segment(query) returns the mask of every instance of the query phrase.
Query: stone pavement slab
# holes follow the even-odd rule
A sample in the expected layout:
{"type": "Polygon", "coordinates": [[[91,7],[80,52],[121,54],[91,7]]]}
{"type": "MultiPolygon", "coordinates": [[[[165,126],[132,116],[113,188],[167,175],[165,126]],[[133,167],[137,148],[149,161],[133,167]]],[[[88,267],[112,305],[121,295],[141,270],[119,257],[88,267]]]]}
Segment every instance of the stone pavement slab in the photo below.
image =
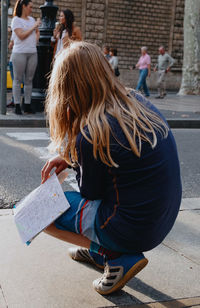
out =
{"type": "MultiPolygon", "coordinates": [[[[183,308],[188,307],[192,308],[193,307],[200,308],[200,297],[196,297],[194,298],[180,299],[176,300],[166,301],[153,303],[141,304],[129,306],[111,306],[108,308],[183,308]]],[[[105,308],[103,307],[98,307],[101,308],[105,308]]]]}
{"type": "MultiPolygon", "coordinates": [[[[165,240],[163,245],[172,249],[182,256],[192,261],[200,266],[200,216],[198,212],[189,210],[190,211],[186,210],[179,213],[179,218],[176,223],[174,227],[173,232],[170,233],[165,240]]],[[[199,279],[200,282],[200,276],[199,279]]],[[[200,294],[200,288],[199,291],[200,294]]]]}
{"type": "MultiPolygon", "coordinates": [[[[148,266],[126,285],[124,289],[110,296],[101,296],[92,289],[92,281],[102,274],[88,265],[81,264],[70,259],[67,255],[67,249],[71,245],[55,239],[43,233],[38,236],[29,247],[24,246],[20,239],[13,221],[12,210],[0,212],[0,249],[1,253],[0,264],[0,303],[5,303],[8,308],[47,308],[63,308],[67,307],[74,308],[115,307],[160,307],[157,302],[166,301],[166,305],[162,307],[174,307],[167,304],[176,299],[178,304],[181,299],[200,297],[200,239],[199,234],[200,216],[198,210],[193,210],[193,208],[197,208],[199,204],[199,199],[197,198],[196,203],[191,201],[188,210],[184,202],[173,229],[164,242],[155,249],[145,254],[149,261],[148,266]],[[145,304],[142,306],[136,306],[134,305],[145,304]]],[[[178,308],[183,306],[173,306],[178,308]]]]}
{"type": "Polygon", "coordinates": [[[200,113],[200,96],[198,95],[192,95],[180,96],[176,94],[173,94],[169,93],[163,98],[165,99],[156,99],[154,94],[150,97],[150,101],[158,107],[159,109],[164,110],[168,110],[176,112],[188,113],[186,112],[200,113]]]}
{"type": "Polygon", "coordinates": [[[7,308],[7,304],[1,287],[0,285],[0,307],[3,308],[7,308]]]}
{"type": "Polygon", "coordinates": [[[181,210],[200,210],[200,198],[184,198],[182,201],[181,206],[181,210]]]}

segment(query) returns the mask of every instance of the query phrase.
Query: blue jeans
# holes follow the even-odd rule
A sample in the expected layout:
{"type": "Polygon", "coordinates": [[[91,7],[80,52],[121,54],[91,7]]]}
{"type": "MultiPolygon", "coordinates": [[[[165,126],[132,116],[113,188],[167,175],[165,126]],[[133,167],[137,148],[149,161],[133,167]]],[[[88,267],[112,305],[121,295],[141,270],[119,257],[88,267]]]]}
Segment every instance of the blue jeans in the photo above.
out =
{"type": "Polygon", "coordinates": [[[140,69],[139,72],[140,75],[139,76],[138,84],[137,85],[136,90],[140,90],[141,88],[142,87],[146,96],[149,96],[149,91],[146,83],[146,79],[148,75],[148,70],[147,68],[145,69],[140,69]]]}

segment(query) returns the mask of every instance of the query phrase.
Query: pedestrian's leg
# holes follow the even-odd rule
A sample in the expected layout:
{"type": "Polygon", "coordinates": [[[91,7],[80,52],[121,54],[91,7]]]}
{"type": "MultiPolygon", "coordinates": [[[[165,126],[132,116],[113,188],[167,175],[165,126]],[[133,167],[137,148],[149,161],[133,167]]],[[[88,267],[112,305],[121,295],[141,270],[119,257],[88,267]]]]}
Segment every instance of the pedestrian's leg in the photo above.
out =
{"type": "Polygon", "coordinates": [[[163,91],[162,89],[163,85],[162,87],[163,77],[163,70],[159,70],[158,73],[158,78],[157,83],[158,95],[154,98],[162,98],[164,97],[163,95],[163,91]]]}
{"type": "Polygon", "coordinates": [[[32,87],[32,82],[35,72],[37,65],[37,53],[32,53],[34,54],[29,54],[27,57],[27,64],[25,72],[24,81],[24,101],[25,105],[28,104],[30,105],[31,101],[32,87]]]}
{"type": "Polygon", "coordinates": [[[143,79],[142,74],[142,70],[139,70],[139,78],[136,89],[138,91],[141,89],[142,85],[142,77],[143,79]]]}
{"type": "Polygon", "coordinates": [[[160,73],[160,95],[162,99],[164,96],[164,92],[165,92],[164,88],[165,78],[165,70],[162,70],[160,73]]]}
{"type": "Polygon", "coordinates": [[[158,80],[157,78],[157,85],[158,93],[158,97],[162,96],[161,95],[161,71],[158,71],[157,76],[158,80]]]}
{"type": "Polygon", "coordinates": [[[13,71],[14,75],[13,86],[13,93],[15,104],[19,104],[20,106],[21,94],[21,83],[23,80],[23,76],[25,71],[26,65],[26,55],[22,53],[13,53],[12,55],[13,71]]]}
{"type": "Polygon", "coordinates": [[[146,68],[143,73],[143,86],[144,92],[146,97],[149,97],[150,96],[148,86],[147,88],[146,79],[148,74],[148,70],[146,68]]]}
{"type": "Polygon", "coordinates": [[[166,96],[166,73],[164,73],[163,80],[163,96],[166,96]]]}

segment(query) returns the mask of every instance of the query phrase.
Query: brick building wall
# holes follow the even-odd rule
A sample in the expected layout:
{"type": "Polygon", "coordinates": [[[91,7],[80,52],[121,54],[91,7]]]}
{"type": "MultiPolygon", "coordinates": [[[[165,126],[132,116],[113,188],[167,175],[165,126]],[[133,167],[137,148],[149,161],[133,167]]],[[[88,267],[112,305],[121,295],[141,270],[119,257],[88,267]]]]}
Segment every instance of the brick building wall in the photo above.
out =
{"type": "Polygon", "coordinates": [[[175,4],[174,20],[173,24],[172,35],[172,46],[171,51],[170,49],[172,55],[176,60],[175,68],[179,69],[182,68],[183,60],[183,41],[184,43],[183,36],[183,31],[184,11],[184,4],[185,0],[177,0],[175,4]]]}
{"type": "MultiPolygon", "coordinates": [[[[67,8],[71,9],[74,13],[77,24],[81,27],[83,38],[88,41],[97,43],[101,47],[105,44],[118,49],[119,66],[121,74],[120,78],[126,83],[131,86],[136,86],[127,81],[130,79],[136,80],[138,72],[132,71],[130,74],[129,66],[136,64],[140,55],[140,48],[147,45],[152,61],[152,67],[157,62],[158,50],[159,45],[164,45],[169,52],[177,61],[172,71],[180,74],[182,66],[183,52],[183,28],[184,6],[184,0],[142,0],[71,0],[58,0],[53,3],[58,6],[60,11],[67,8]]],[[[45,3],[41,0],[33,1],[34,6],[33,17],[39,17],[41,14],[39,6],[45,3]]],[[[11,7],[15,6],[13,0],[11,0],[11,7]]],[[[153,88],[153,81],[150,83],[153,88]]]]}
{"type": "Polygon", "coordinates": [[[100,46],[102,46],[104,42],[105,29],[104,25],[105,25],[106,18],[105,14],[106,10],[106,7],[105,0],[88,0],[84,2],[86,7],[85,14],[85,31],[84,35],[86,40],[90,42],[94,42],[100,46]]]}
{"type": "Polygon", "coordinates": [[[139,56],[140,56],[140,49],[143,45],[148,47],[148,52],[152,58],[152,62],[155,63],[157,55],[158,46],[162,44],[168,47],[171,19],[171,14],[169,14],[169,8],[172,4],[172,0],[161,0],[153,1],[145,0],[141,1],[117,0],[110,0],[108,8],[108,18],[106,39],[106,43],[115,47],[117,47],[121,68],[128,68],[132,64],[136,64],[139,56]]]}

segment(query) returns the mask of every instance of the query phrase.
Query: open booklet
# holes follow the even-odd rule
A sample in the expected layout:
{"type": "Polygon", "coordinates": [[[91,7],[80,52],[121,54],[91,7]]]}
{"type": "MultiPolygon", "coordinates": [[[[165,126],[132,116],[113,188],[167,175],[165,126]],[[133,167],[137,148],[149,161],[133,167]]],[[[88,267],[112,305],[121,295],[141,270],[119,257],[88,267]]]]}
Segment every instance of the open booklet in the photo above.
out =
{"type": "Polygon", "coordinates": [[[43,230],[59,217],[63,213],[70,207],[69,203],[66,198],[63,191],[62,187],[55,173],[43,184],[42,184],[34,190],[19,202],[16,205],[14,212],[14,219],[21,238],[23,242],[29,245],[34,238],[43,230]]]}

